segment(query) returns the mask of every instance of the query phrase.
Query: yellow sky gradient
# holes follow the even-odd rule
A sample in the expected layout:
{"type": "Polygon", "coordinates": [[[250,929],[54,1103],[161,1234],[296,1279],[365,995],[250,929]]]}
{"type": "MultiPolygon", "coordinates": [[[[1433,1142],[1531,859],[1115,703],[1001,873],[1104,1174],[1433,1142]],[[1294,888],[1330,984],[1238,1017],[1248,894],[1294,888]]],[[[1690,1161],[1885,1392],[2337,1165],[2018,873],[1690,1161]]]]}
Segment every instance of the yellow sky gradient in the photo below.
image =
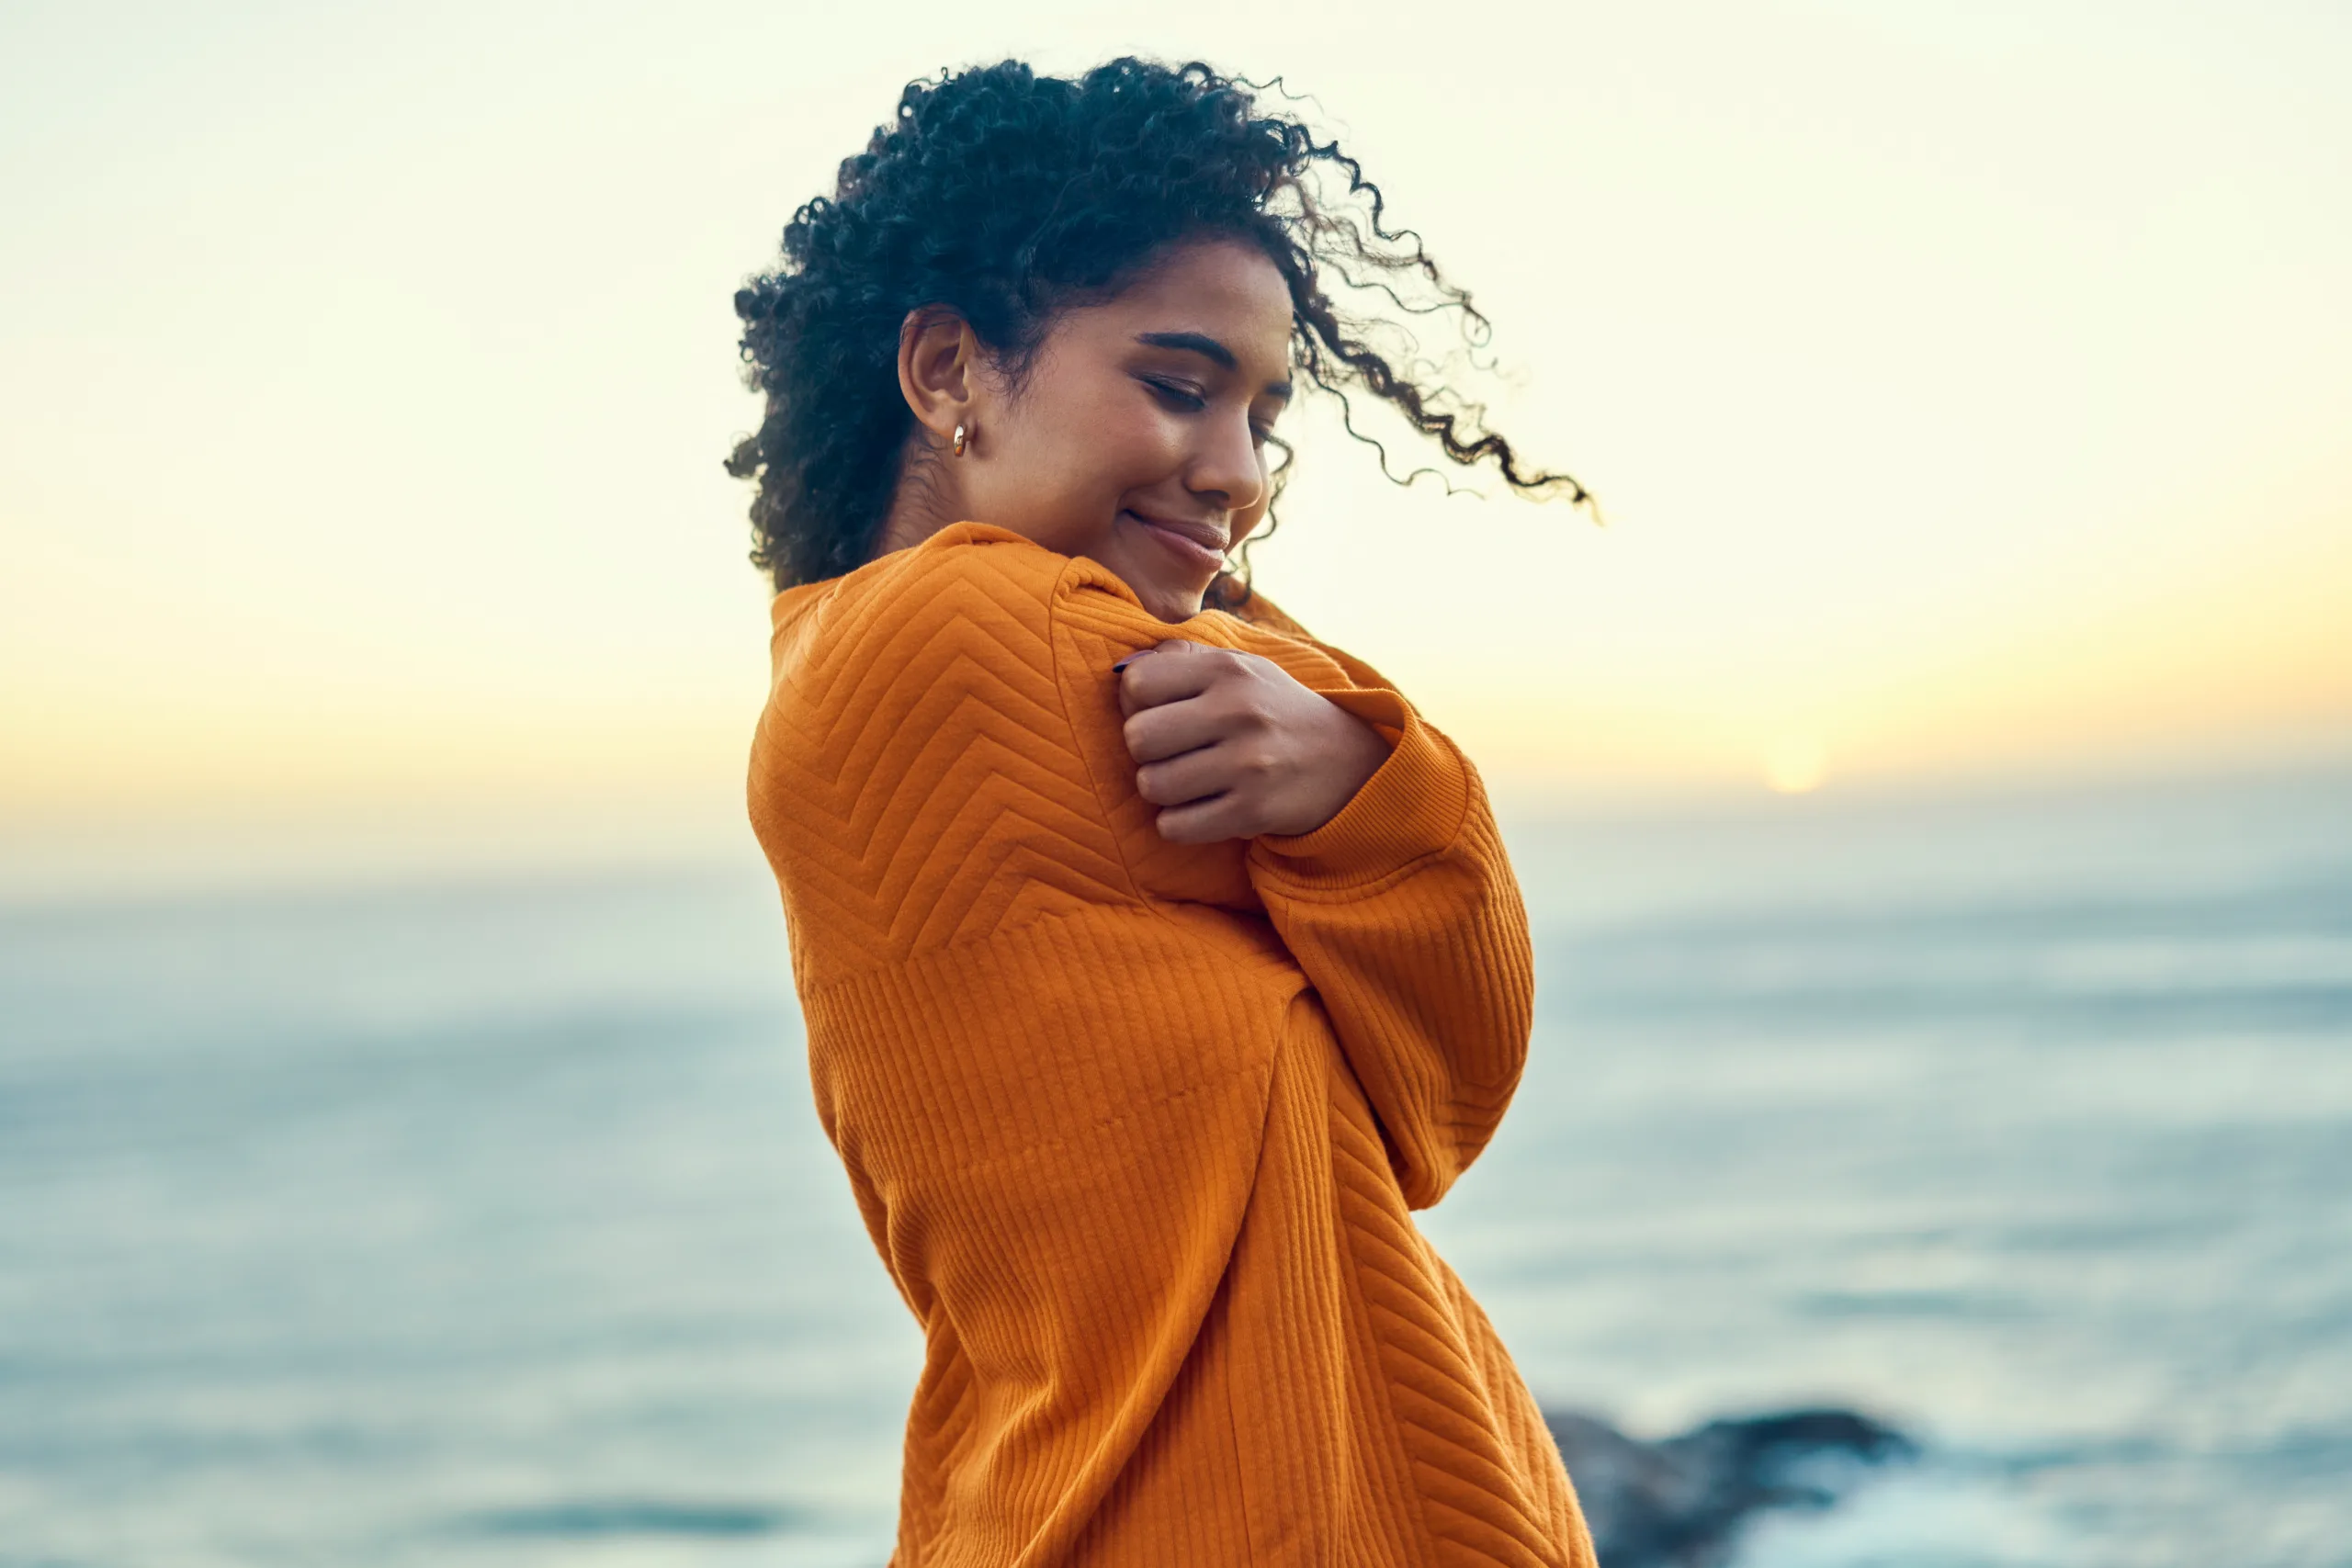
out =
{"type": "Polygon", "coordinates": [[[2352,17],[2322,9],[1815,5],[1532,7],[1445,33],[1425,13],[1209,6],[1161,22],[1073,5],[913,6],[884,26],[777,6],[425,6],[332,17],[230,8],[11,12],[0,23],[0,825],[416,799],[525,802],[734,792],[764,677],[764,587],[743,560],[743,492],[718,464],[755,408],[735,382],[730,290],[913,73],[1012,51],[1061,69],[1125,50],[1204,57],[1306,89],[1498,323],[1498,421],[1602,498],[1607,530],[1566,509],[1395,490],[1313,411],[1282,533],[1259,553],[1260,583],[1317,632],[1381,666],[1512,790],[1645,791],[2001,776],[2052,768],[2226,766],[2352,750],[2352,17]]]}

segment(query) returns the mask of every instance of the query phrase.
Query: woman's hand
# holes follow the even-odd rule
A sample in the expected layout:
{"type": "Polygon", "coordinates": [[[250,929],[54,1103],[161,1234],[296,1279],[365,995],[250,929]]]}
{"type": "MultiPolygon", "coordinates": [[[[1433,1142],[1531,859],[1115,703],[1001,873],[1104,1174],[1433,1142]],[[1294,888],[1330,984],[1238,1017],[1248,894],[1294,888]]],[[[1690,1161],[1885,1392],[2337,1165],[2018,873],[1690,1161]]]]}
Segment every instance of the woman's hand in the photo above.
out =
{"type": "Polygon", "coordinates": [[[1265,834],[1297,835],[1320,827],[1339,812],[1388,757],[1391,746],[1374,727],[1306,687],[1268,658],[1170,638],[1119,661],[1125,744],[1137,764],[1136,787],[1145,799],[1163,807],[1156,820],[1160,836],[1172,841],[1201,842],[1265,834]]]}

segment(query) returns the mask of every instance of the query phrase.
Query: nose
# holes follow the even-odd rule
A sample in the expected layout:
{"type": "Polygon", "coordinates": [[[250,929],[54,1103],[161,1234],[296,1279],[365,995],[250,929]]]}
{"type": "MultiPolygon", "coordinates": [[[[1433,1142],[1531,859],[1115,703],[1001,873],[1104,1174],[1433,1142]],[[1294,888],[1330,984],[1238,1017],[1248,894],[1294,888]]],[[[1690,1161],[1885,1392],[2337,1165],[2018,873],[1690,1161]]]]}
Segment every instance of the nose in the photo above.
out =
{"type": "Polygon", "coordinates": [[[1204,500],[1214,500],[1228,513],[1248,513],[1263,501],[1268,481],[1262,451],[1253,438],[1246,410],[1235,414],[1198,423],[1199,441],[1184,477],[1188,491],[1204,500]]]}

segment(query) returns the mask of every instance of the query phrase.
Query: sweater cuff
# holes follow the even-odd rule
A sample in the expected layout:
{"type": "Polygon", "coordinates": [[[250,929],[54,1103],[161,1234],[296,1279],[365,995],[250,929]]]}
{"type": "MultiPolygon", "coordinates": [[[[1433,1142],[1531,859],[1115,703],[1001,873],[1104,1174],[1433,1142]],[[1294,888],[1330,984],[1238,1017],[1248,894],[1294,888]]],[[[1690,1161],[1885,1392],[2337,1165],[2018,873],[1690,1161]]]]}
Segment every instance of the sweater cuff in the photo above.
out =
{"type": "Polygon", "coordinates": [[[1374,727],[1391,744],[1391,754],[1335,816],[1309,832],[1295,835],[1261,834],[1253,841],[1250,857],[1288,880],[1340,886],[1374,880],[1455,842],[1467,814],[1470,797],[1466,763],[1450,741],[1427,725],[1397,692],[1385,688],[1318,689],[1318,694],[1374,727]]]}

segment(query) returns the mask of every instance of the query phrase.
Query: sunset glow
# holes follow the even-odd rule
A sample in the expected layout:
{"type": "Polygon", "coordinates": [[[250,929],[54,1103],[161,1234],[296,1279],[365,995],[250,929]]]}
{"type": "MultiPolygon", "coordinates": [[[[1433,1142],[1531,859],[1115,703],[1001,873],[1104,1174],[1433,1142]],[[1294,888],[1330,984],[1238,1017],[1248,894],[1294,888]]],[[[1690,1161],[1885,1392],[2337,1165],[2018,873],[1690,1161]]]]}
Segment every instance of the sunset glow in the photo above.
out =
{"type": "Polygon", "coordinates": [[[1765,784],[1777,794],[1804,795],[1821,787],[1828,776],[1826,755],[1819,741],[1810,735],[1794,734],[1780,738],[1767,753],[1763,770],[1765,784]]]}
{"type": "Polygon", "coordinates": [[[1313,92],[1409,222],[1497,322],[1494,418],[1535,459],[1568,468],[1601,498],[1610,528],[1566,509],[1394,488],[1325,406],[1299,411],[1300,467],[1279,534],[1256,553],[1260,584],[1310,627],[1386,671],[1504,784],[1539,790],[1808,789],[1838,786],[2078,765],[2140,767],[2344,754],[2352,737],[2352,665],[2340,627],[2352,594],[2352,291],[2347,20],[2332,11],[2132,15],[2124,37],[2090,11],[1887,9],[1826,3],[1664,13],[1578,5],[1523,12],[1509,35],[1419,38],[1399,75],[1392,28],[1229,4],[1091,29],[1043,6],[920,7],[890,27],[768,6],[642,14],[589,29],[517,12],[388,29],[341,13],[158,11],[134,60],[95,15],[17,11],[0,28],[9,228],[0,242],[0,516],[10,560],[0,579],[0,822],[385,796],[526,800],[616,787],[727,795],[764,686],[767,588],[744,561],[746,494],[718,463],[756,407],[737,383],[730,293],[913,74],[1006,51],[1069,67],[1123,49],[1212,59],[1313,92]],[[769,67],[786,54],[828,64],[788,92],[769,67]]]}

